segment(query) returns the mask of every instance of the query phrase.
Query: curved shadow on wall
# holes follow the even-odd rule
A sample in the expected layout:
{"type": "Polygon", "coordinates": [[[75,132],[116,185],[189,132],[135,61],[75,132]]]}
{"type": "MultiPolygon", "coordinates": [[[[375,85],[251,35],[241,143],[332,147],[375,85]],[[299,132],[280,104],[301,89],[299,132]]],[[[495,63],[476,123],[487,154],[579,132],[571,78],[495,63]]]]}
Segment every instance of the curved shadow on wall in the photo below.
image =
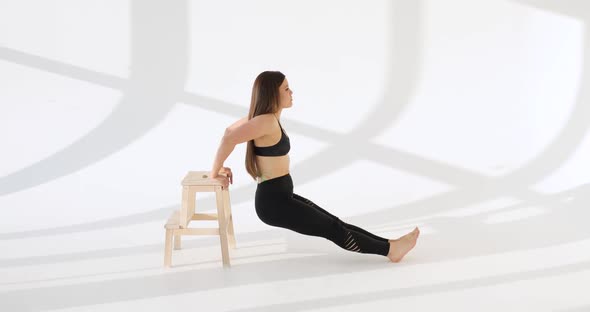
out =
{"type": "MultiPolygon", "coordinates": [[[[343,259],[339,250],[334,249],[321,256],[308,257],[304,263],[297,260],[270,261],[259,264],[247,264],[231,269],[232,279],[226,279],[229,273],[216,269],[185,272],[170,272],[164,276],[132,278],[103,282],[82,283],[74,286],[63,286],[8,292],[2,296],[24,300],[33,297],[38,299],[36,307],[55,308],[130,300],[199,291],[238,285],[252,284],[277,280],[295,279],[354,271],[373,270],[383,265],[370,263],[352,266],[343,259]],[[293,270],[283,270],[288,265],[293,270]]],[[[580,222],[587,219],[586,205],[590,191],[587,184],[554,197],[542,197],[532,204],[548,201],[552,206],[546,213],[512,222],[490,225],[485,224],[484,214],[476,217],[456,218],[431,218],[433,226],[437,231],[435,237],[424,236],[421,243],[429,249],[418,248],[411,261],[427,263],[516,250],[522,251],[574,242],[590,238],[590,231],[580,222]],[[570,226],[570,232],[553,232],[547,230],[547,224],[554,224],[562,230],[559,225],[570,226]],[[452,243],[456,249],[442,249],[443,243],[452,243]],[[470,240],[460,237],[461,232],[470,234],[470,240]],[[519,239],[510,244],[515,234],[521,235],[519,239]],[[472,241],[480,239],[481,244],[474,246],[472,241]],[[510,242],[503,245],[492,245],[496,242],[510,242]],[[565,202],[561,196],[574,199],[565,202]],[[527,226],[527,232],[522,231],[523,225],[527,226]]],[[[589,88],[588,65],[585,61],[576,107],[567,128],[531,163],[500,179],[458,180],[460,189],[406,205],[395,206],[354,219],[370,222],[380,221],[386,218],[423,216],[427,214],[507,194],[528,198],[539,196],[526,190],[526,184],[554,172],[580,142],[587,129],[579,115],[587,116],[584,106],[587,101],[589,88]],[[504,181],[510,176],[516,181],[504,181]]],[[[422,292],[442,292],[449,287],[459,289],[476,285],[486,285],[587,269],[588,261],[555,268],[501,275],[468,282],[450,282],[414,290],[422,292]]],[[[335,146],[327,149],[328,153],[317,157],[310,162],[318,168],[301,168],[302,181],[310,181],[319,174],[336,170],[352,159],[332,158],[347,148],[335,146]],[[339,160],[338,164],[322,170],[328,161],[339,160]]],[[[354,136],[359,140],[364,136],[376,133],[380,127],[365,127],[366,131],[354,136]]],[[[584,35],[584,60],[588,60],[588,35],[584,35]]],[[[286,310],[297,308],[298,303],[281,305],[286,310]]],[[[249,238],[257,238],[260,233],[243,235],[249,238]]],[[[403,296],[404,292],[396,291],[392,296],[403,296]]],[[[355,303],[363,299],[357,295],[355,303]]]]}
{"type": "MultiPolygon", "coordinates": [[[[464,187],[444,194],[434,196],[408,204],[396,206],[349,218],[356,223],[366,223],[371,224],[378,220],[391,220],[407,218],[413,218],[463,206],[496,197],[502,194],[512,194],[520,198],[533,198],[537,195],[523,187],[522,182],[516,181],[497,181],[464,171],[461,178],[455,178],[453,185],[464,187]]],[[[0,235],[0,239],[14,239],[42,235],[62,234],[77,231],[93,230],[102,228],[122,226],[144,222],[163,217],[170,208],[175,206],[171,206],[140,214],[78,225],[51,229],[4,234],[0,235]]],[[[317,154],[299,166],[294,171],[303,173],[303,179],[296,180],[305,183],[314,179],[320,173],[326,173],[339,169],[343,162],[352,161],[356,158],[349,153],[343,153],[346,145],[336,146],[327,149],[325,153],[317,154]],[[326,165],[326,159],[331,159],[330,155],[339,160],[326,165]],[[310,164],[322,164],[318,169],[310,170],[310,164]]],[[[537,163],[545,164],[547,159],[560,158],[553,155],[564,156],[559,150],[566,149],[571,152],[580,141],[586,125],[580,117],[585,97],[581,96],[570,120],[576,127],[566,128],[558,138],[565,136],[574,139],[566,140],[556,140],[542,157],[538,158],[537,163]]],[[[374,151],[379,148],[379,153],[366,153],[364,157],[377,159],[394,167],[399,160],[407,159],[399,163],[406,164],[413,162],[412,155],[405,155],[401,156],[389,149],[380,147],[370,143],[362,143],[367,145],[367,151],[374,151]]],[[[250,199],[254,186],[246,186],[232,192],[232,201],[239,203],[250,199]]],[[[440,166],[432,166],[438,171],[423,171],[424,176],[439,171],[438,178],[447,177],[452,177],[458,172],[452,173],[457,168],[440,166]]],[[[528,167],[528,171],[521,170],[521,172],[536,175],[547,174],[558,168],[558,163],[552,161],[552,166],[543,165],[543,170],[537,170],[533,167],[528,167]]],[[[432,161],[424,159],[420,162],[414,163],[410,171],[415,172],[419,170],[421,165],[432,165],[432,161]]],[[[387,106],[387,100],[375,111],[392,111],[391,108],[381,108],[387,106]]],[[[588,84],[583,82],[581,90],[588,90],[583,87],[588,84]]],[[[213,203],[211,199],[206,205],[211,206],[213,203]]],[[[363,133],[357,137],[362,137],[369,134],[363,133]]],[[[334,137],[336,135],[329,133],[327,135],[334,137]]],[[[345,135],[341,138],[349,138],[345,135]]]]}
{"type": "MultiPolygon", "coordinates": [[[[84,136],[67,147],[40,161],[16,172],[0,178],[0,196],[39,185],[77,171],[101,160],[124,148],[147,132],[161,121],[172,107],[183,89],[187,75],[188,59],[187,38],[188,32],[186,12],[187,2],[181,1],[172,6],[158,1],[136,1],[132,1],[131,36],[132,43],[131,70],[129,80],[122,89],[123,98],[112,113],[100,124],[84,136]],[[158,18],[153,19],[152,12],[158,12],[158,18]],[[174,36],[166,30],[174,29],[174,36]]],[[[80,76],[79,70],[69,73],[72,67],[66,65],[57,67],[57,72],[67,72],[67,76],[80,76]]],[[[119,78],[105,83],[112,85],[121,85],[119,78]]],[[[46,67],[46,63],[42,61],[37,65],[46,67]]]]}
{"type": "MultiPolygon", "coordinates": [[[[407,78],[417,76],[420,55],[419,41],[420,37],[420,1],[410,2],[395,2],[395,7],[392,11],[395,18],[391,19],[389,30],[395,31],[386,37],[387,45],[391,51],[396,51],[396,47],[403,47],[403,52],[395,52],[389,56],[388,67],[384,81],[387,92],[382,100],[368,116],[380,116],[376,121],[366,120],[348,135],[340,135],[305,124],[295,123],[293,130],[314,136],[319,134],[332,139],[331,146],[324,152],[308,159],[304,164],[291,168],[302,177],[300,181],[305,183],[314,179],[318,176],[336,171],[355,159],[351,157],[341,157],[349,154],[350,140],[359,140],[364,142],[367,137],[379,133],[391,125],[391,120],[395,120],[406,106],[415,88],[416,81],[407,78]]],[[[69,231],[82,231],[87,224],[92,229],[97,229],[97,225],[108,227],[120,226],[123,220],[127,220],[128,224],[136,224],[135,216],[139,216],[139,220],[146,220],[145,215],[161,217],[165,207],[152,211],[139,214],[71,226],[14,233],[0,234],[0,239],[11,239],[41,235],[63,234],[69,231]]],[[[182,92],[181,98],[188,103],[199,101],[198,105],[208,109],[234,114],[243,111],[237,106],[207,98],[182,92]],[[218,108],[212,108],[217,104],[226,104],[218,108]]],[[[253,185],[232,191],[232,201],[237,199],[237,203],[246,198],[251,198],[254,189],[253,185]]],[[[21,171],[15,174],[22,177],[30,174],[30,171],[21,171]]],[[[130,115],[121,115],[123,122],[130,115]]],[[[108,128],[114,131],[123,125],[108,128]]],[[[0,179],[0,196],[2,193],[2,179],[0,179]]],[[[13,179],[9,176],[7,181],[12,183],[13,179]]],[[[105,138],[115,134],[110,132],[105,138]]],[[[165,109],[170,109],[166,104],[165,109]]],[[[294,123],[289,121],[285,124],[294,123]]]]}

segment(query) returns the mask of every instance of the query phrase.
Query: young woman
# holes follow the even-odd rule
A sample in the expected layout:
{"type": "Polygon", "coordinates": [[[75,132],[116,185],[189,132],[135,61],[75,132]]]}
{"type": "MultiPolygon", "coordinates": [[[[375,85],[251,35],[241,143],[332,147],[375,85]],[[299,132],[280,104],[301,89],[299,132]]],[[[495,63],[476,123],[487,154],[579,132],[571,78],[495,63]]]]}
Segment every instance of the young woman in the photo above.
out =
{"type": "Polygon", "coordinates": [[[286,228],[302,234],[326,238],[342,248],[354,252],[384,255],[394,262],[399,262],[415,245],[420,232],[417,227],[409,233],[397,239],[390,240],[378,236],[358,227],[344,222],[304,197],[293,193],[293,183],[289,171],[289,159],[290,141],[279,121],[283,109],[292,106],[293,94],[284,75],[277,71],[264,71],[256,78],[253,87],[248,117],[242,118],[227,128],[219,146],[212,168],[211,177],[219,180],[226,189],[233,180],[233,175],[230,168],[222,166],[237,144],[247,142],[246,167],[249,174],[258,182],[255,198],[255,206],[258,217],[268,225],[286,228]]]}

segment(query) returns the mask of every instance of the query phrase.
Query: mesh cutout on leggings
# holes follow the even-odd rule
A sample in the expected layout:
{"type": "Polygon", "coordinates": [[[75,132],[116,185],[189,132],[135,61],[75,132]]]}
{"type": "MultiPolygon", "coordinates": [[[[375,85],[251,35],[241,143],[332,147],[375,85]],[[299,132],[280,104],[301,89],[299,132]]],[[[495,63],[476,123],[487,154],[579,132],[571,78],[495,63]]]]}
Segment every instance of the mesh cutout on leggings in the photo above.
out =
{"type": "Polygon", "coordinates": [[[313,204],[312,201],[306,198],[303,198],[303,200],[305,203],[306,204],[313,207],[314,206],[314,202],[313,204]]]}
{"type": "Polygon", "coordinates": [[[351,232],[350,231],[346,231],[347,235],[346,241],[345,241],[344,245],[347,250],[358,252],[361,252],[361,250],[353,236],[351,232]]]}

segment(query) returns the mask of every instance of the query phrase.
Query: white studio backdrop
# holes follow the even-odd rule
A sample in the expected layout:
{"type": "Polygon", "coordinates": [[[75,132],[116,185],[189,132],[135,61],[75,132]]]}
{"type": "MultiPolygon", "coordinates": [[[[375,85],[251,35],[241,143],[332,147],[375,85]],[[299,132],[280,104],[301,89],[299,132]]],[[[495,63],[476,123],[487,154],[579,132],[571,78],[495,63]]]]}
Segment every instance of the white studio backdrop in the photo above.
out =
{"type": "MultiPolygon", "coordinates": [[[[590,124],[589,5],[582,1],[349,1],[139,1],[0,1],[0,238],[1,264],[37,263],[49,255],[75,256],[87,252],[109,255],[115,249],[163,244],[163,221],[180,204],[180,181],[187,170],[209,170],[225,127],[247,114],[253,80],[263,70],[279,70],[285,73],[294,92],[294,106],[282,113],[282,122],[291,139],[291,169],[296,191],[333,213],[383,235],[418,225],[435,241],[424,259],[468,257],[566,244],[589,239],[590,230],[582,224],[588,217],[590,170],[590,124]],[[517,239],[497,243],[526,227],[517,239]],[[546,230],[549,223],[560,230],[546,230]]],[[[256,217],[253,200],[256,185],[244,169],[245,145],[238,146],[225,164],[235,171],[231,194],[237,235],[269,229],[256,217]]],[[[213,205],[210,195],[204,205],[213,205]]]]}

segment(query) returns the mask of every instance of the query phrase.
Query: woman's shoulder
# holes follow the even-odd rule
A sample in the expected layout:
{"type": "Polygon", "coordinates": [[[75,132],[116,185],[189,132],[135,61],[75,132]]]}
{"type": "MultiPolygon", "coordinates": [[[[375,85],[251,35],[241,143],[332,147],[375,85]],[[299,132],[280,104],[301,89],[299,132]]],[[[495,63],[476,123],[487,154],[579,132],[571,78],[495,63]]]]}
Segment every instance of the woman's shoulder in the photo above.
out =
{"type": "Polygon", "coordinates": [[[252,122],[262,129],[263,129],[264,135],[260,136],[261,137],[265,137],[269,135],[273,136],[279,126],[277,123],[277,119],[273,113],[269,113],[267,114],[261,114],[256,116],[250,120],[252,122]]]}
{"type": "Polygon", "coordinates": [[[254,117],[255,118],[276,118],[274,113],[264,113],[266,114],[261,114],[254,117]]]}
{"type": "Polygon", "coordinates": [[[265,114],[262,114],[258,115],[251,119],[255,119],[260,122],[267,123],[273,123],[276,118],[273,113],[269,113],[265,114]]]}

